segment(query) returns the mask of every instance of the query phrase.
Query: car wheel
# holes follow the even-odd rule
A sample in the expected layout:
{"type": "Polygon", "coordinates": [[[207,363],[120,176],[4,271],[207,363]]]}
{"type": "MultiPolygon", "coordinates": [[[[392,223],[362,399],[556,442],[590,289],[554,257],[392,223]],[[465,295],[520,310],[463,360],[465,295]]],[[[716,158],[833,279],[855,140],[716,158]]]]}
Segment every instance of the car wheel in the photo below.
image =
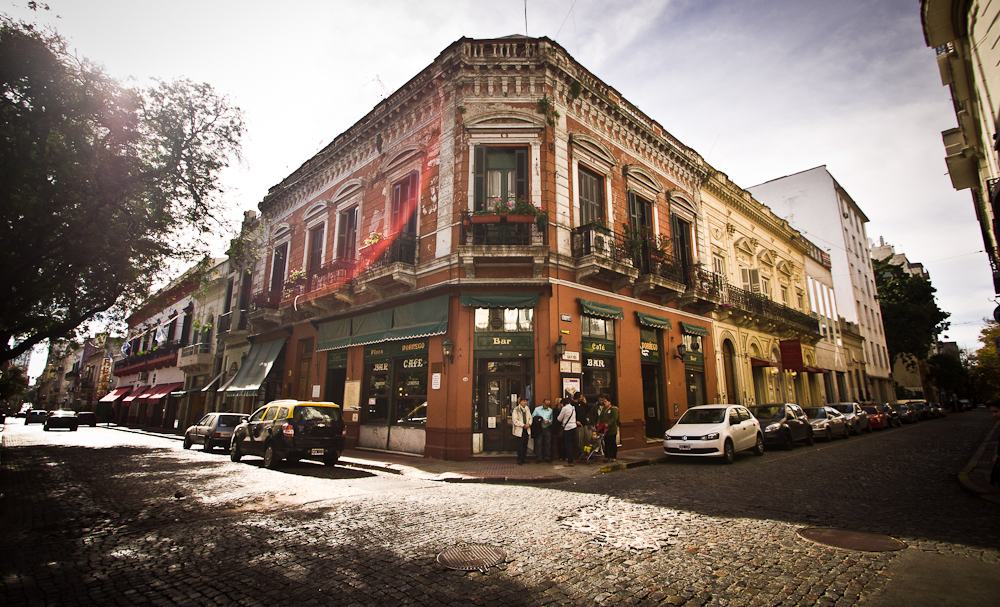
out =
{"type": "Polygon", "coordinates": [[[242,458],[243,455],[238,442],[234,441],[231,446],[230,455],[231,461],[235,462],[239,462],[242,458]]]}
{"type": "Polygon", "coordinates": [[[265,448],[263,457],[264,461],[264,467],[272,470],[277,468],[280,460],[271,444],[268,444],[265,448]]]}
{"type": "Polygon", "coordinates": [[[192,441],[190,437],[186,435],[184,438],[182,446],[184,450],[190,449],[192,445],[192,441]]]}
{"type": "Polygon", "coordinates": [[[324,457],[323,461],[324,465],[329,466],[334,466],[338,463],[339,459],[339,453],[334,455],[329,455],[324,457]]]}
{"type": "Polygon", "coordinates": [[[209,452],[214,450],[215,449],[215,445],[213,443],[210,439],[206,438],[204,442],[203,449],[205,452],[209,452]]]}
{"type": "Polygon", "coordinates": [[[832,441],[833,438],[832,429],[828,427],[826,430],[825,436],[825,440],[828,442],[832,441]]]}
{"type": "Polygon", "coordinates": [[[850,438],[850,433],[848,429],[848,428],[845,427],[845,429],[843,437],[845,440],[850,438]]]}
{"type": "Polygon", "coordinates": [[[75,426],[71,426],[70,430],[73,431],[77,431],[78,429],[78,425],[73,425],[75,426]]]}
{"type": "Polygon", "coordinates": [[[869,423],[866,429],[866,432],[870,434],[871,432],[872,434],[873,430],[871,423],[869,423]]]}
{"type": "Polygon", "coordinates": [[[759,434],[757,434],[756,442],[753,451],[754,454],[761,457],[764,453],[764,442],[762,436],[759,434]]]}
{"type": "Polygon", "coordinates": [[[733,444],[731,440],[727,439],[724,444],[723,454],[722,459],[722,463],[727,464],[733,464],[735,457],[735,453],[733,444]]]}
{"type": "Polygon", "coordinates": [[[790,430],[787,430],[785,434],[782,446],[784,450],[792,450],[794,446],[794,441],[790,430]]]}
{"type": "Polygon", "coordinates": [[[43,430],[47,432],[47,431],[51,430],[50,429],[47,423],[43,425],[43,430]]]}

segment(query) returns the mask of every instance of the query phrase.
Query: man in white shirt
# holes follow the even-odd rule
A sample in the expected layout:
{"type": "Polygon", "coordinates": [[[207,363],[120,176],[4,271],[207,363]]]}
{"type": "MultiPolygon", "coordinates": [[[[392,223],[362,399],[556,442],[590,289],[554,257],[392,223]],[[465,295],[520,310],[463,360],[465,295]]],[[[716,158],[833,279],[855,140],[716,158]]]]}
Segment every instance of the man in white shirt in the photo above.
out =
{"type": "Polygon", "coordinates": [[[532,420],[532,416],[527,404],[527,399],[523,397],[519,399],[518,404],[512,411],[512,415],[513,435],[518,437],[517,450],[517,464],[522,466],[525,462],[530,435],[532,420]]]}

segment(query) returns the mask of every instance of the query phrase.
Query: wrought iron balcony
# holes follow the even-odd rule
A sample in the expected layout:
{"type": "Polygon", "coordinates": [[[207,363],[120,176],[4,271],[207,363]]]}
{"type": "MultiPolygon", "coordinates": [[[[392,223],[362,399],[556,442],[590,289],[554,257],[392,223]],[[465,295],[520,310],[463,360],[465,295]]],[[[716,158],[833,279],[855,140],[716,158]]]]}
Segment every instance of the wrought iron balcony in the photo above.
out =
{"type": "Polygon", "coordinates": [[[231,332],[240,332],[248,330],[247,315],[247,310],[233,310],[221,315],[217,321],[218,331],[219,335],[231,332]],[[234,316],[236,319],[234,327],[234,316]]]}
{"type": "Polygon", "coordinates": [[[818,337],[820,333],[818,319],[810,315],[776,302],[760,294],[750,292],[728,284],[724,290],[720,310],[728,314],[740,313],[749,321],[776,323],[784,325],[790,329],[797,330],[818,337]]]}
{"type": "Polygon", "coordinates": [[[547,231],[544,226],[540,228],[534,216],[526,215],[475,215],[463,211],[463,217],[460,245],[519,246],[547,245],[547,231]]]}
{"type": "Polygon", "coordinates": [[[642,261],[638,251],[628,245],[624,236],[609,229],[592,224],[588,224],[574,229],[572,233],[571,252],[576,261],[577,267],[576,277],[578,281],[595,280],[610,283],[612,290],[616,292],[625,286],[633,284],[640,271],[642,261]]]}
{"type": "Polygon", "coordinates": [[[114,370],[117,375],[121,375],[121,371],[135,367],[134,372],[148,368],[151,363],[177,354],[181,347],[180,342],[176,340],[157,345],[153,350],[129,356],[123,359],[115,361],[114,370]]]}

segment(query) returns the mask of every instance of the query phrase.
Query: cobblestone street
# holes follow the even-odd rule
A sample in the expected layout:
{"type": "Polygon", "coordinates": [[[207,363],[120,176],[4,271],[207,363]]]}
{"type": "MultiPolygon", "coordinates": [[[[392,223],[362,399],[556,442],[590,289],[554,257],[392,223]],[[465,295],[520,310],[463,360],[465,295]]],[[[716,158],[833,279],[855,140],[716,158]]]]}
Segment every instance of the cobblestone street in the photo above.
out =
{"type": "MultiPolygon", "coordinates": [[[[341,466],[330,468],[304,463],[269,472],[256,457],[234,465],[225,454],[182,450],[178,441],[102,428],[43,433],[41,427],[8,424],[3,433],[0,507],[2,599],[4,605],[278,604],[357,605],[582,605],[880,605],[897,574],[895,562],[909,553],[950,557],[1000,575],[998,505],[964,494],[953,477],[993,423],[986,412],[973,412],[892,430],[756,457],[742,454],[731,467],[700,460],[684,460],[536,486],[442,483],[341,466]],[[864,552],[826,547],[800,537],[798,529],[814,525],[891,535],[909,546],[900,552],[864,552]],[[438,553],[462,543],[483,543],[503,548],[508,560],[484,573],[452,571],[435,562],[438,553]]],[[[972,590],[950,588],[955,605],[979,604],[972,590]]]]}

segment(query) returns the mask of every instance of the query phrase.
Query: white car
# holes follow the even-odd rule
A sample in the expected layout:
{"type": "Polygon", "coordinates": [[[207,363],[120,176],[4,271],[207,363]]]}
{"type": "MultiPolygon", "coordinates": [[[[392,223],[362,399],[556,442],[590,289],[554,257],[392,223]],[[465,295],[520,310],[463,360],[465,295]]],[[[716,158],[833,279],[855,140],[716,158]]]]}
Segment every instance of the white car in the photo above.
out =
{"type": "Polygon", "coordinates": [[[685,412],[674,426],[666,432],[663,444],[665,453],[672,456],[698,456],[721,457],[724,463],[729,464],[733,462],[736,452],[750,449],[757,455],[764,455],[764,440],[758,420],[744,406],[727,404],[693,406],[685,412]]]}

